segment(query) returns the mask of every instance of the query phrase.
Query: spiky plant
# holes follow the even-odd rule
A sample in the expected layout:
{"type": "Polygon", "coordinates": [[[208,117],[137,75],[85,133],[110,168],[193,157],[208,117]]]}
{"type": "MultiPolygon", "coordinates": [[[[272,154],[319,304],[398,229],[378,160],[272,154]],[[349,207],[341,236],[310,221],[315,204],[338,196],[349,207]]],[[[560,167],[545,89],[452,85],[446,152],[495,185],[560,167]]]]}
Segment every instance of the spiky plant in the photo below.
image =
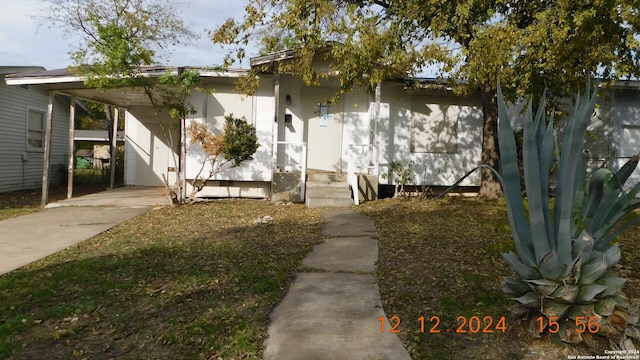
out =
{"type": "Polygon", "coordinates": [[[516,142],[501,92],[498,88],[499,122],[499,142],[501,161],[501,175],[510,224],[517,253],[507,253],[502,255],[517,275],[504,278],[503,290],[517,301],[512,310],[529,318],[529,330],[537,336],[544,332],[558,333],[564,342],[581,342],[583,332],[606,332],[612,325],[621,326],[611,316],[616,308],[627,306],[620,291],[625,280],[614,275],[612,269],[621,258],[620,246],[611,242],[625,227],[615,232],[614,227],[631,211],[640,206],[636,196],[640,191],[640,184],[636,184],[627,193],[623,189],[625,183],[638,164],[638,156],[634,157],[616,172],[603,168],[596,170],[587,178],[586,161],[583,149],[586,129],[590,122],[597,96],[595,90],[591,95],[588,84],[585,93],[577,97],[575,108],[567,123],[557,161],[555,203],[552,210],[549,200],[549,176],[555,154],[553,117],[546,121],[544,95],[534,118],[531,102],[528,107],[524,127],[523,156],[524,179],[528,204],[528,217],[525,211],[518,168],[516,142]]]}

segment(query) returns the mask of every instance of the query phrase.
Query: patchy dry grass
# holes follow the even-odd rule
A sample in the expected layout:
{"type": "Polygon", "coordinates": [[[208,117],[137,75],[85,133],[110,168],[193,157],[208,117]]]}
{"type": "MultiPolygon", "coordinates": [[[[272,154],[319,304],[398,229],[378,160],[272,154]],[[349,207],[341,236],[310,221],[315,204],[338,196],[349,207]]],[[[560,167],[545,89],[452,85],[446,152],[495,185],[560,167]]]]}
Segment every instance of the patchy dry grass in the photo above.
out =
{"type": "MultiPolygon", "coordinates": [[[[436,201],[392,199],[367,203],[359,209],[375,223],[379,233],[379,253],[378,276],[383,306],[388,317],[395,315],[401,320],[399,335],[414,359],[566,359],[568,354],[592,354],[586,349],[565,347],[554,343],[548,338],[533,340],[525,331],[519,321],[511,316],[508,310],[511,303],[501,290],[502,277],[513,274],[502,258],[500,253],[514,250],[504,204],[500,202],[486,202],[473,198],[452,197],[436,201]],[[475,333],[471,331],[469,321],[475,315],[481,321],[481,328],[475,333]],[[497,321],[504,316],[506,320],[506,332],[496,329],[497,321]],[[419,317],[426,319],[424,333],[420,332],[419,317]],[[438,333],[429,333],[439,319],[438,333]],[[482,333],[491,320],[492,324],[486,329],[492,333],[482,333]],[[467,333],[456,333],[459,327],[467,333]]],[[[622,273],[630,279],[624,290],[633,298],[640,297],[640,226],[635,226],[620,238],[623,248],[622,273]]]]}
{"type": "Polygon", "coordinates": [[[67,250],[0,277],[0,358],[19,359],[110,359],[238,359],[261,358],[269,312],[283,294],[293,274],[301,268],[301,259],[320,241],[321,225],[320,213],[300,205],[275,206],[265,201],[234,201],[229,200],[155,210],[117,226],[109,231],[67,250]],[[253,224],[253,220],[266,214],[274,217],[273,224],[253,224]]]}
{"type": "MultiPolygon", "coordinates": [[[[321,238],[321,213],[297,205],[275,206],[263,201],[217,201],[212,203],[156,210],[134,219],[70,249],[0,277],[0,358],[19,359],[148,359],[235,359],[260,358],[269,312],[286,290],[292,274],[301,269],[301,260],[321,238]],[[252,220],[265,215],[275,217],[275,223],[254,225],[252,220]]],[[[485,202],[470,198],[449,198],[437,201],[391,199],[368,203],[358,208],[375,222],[380,238],[378,277],[385,313],[400,318],[399,335],[414,359],[566,359],[568,354],[594,354],[583,348],[565,347],[548,338],[532,339],[506,310],[511,303],[500,290],[501,277],[512,273],[499,254],[514,249],[503,202],[485,202]],[[473,333],[468,322],[475,315],[482,321],[482,329],[473,333]],[[506,320],[506,332],[496,329],[497,322],[504,315],[506,320]],[[419,317],[425,317],[425,332],[420,332],[419,317]],[[482,333],[490,318],[493,322],[490,333],[482,333]],[[435,317],[440,333],[430,333],[435,317]],[[465,333],[455,333],[462,323],[466,319],[465,333]]],[[[629,298],[640,299],[640,226],[636,225],[618,239],[624,248],[619,272],[629,280],[624,289],[629,298]]]]}

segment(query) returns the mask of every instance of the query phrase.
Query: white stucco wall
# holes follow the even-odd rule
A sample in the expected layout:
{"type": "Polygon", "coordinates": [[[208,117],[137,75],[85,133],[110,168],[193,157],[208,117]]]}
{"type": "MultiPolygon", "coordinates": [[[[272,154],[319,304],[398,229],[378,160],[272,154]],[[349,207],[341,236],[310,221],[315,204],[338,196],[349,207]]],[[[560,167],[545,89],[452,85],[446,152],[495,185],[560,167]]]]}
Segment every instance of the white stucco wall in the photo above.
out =
{"type": "Polygon", "coordinates": [[[171,142],[148,107],[133,107],[125,113],[125,185],[138,186],[164,186],[163,174],[167,177],[170,184],[174,184],[176,176],[174,169],[178,168],[178,156],[179,132],[176,128],[177,121],[171,119],[165,114],[161,117],[166,131],[172,130],[173,146],[170,146],[171,142]]]}
{"type": "MultiPolygon", "coordinates": [[[[245,117],[249,123],[255,125],[259,146],[252,160],[243,162],[239,167],[227,169],[219,173],[213,180],[256,181],[271,182],[272,170],[272,164],[275,100],[273,96],[273,83],[267,79],[261,82],[260,87],[255,96],[246,96],[237,93],[233,84],[220,84],[210,85],[207,92],[199,91],[192,96],[192,103],[198,113],[189,117],[187,125],[192,121],[206,122],[216,132],[221,132],[225,123],[224,116],[232,114],[236,117],[245,117]]],[[[187,139],[187,160],[186,169],[187,179],[194,179],[203,163],[204,155],[199,144],[189,145],[191,139],[187,139]]],[[[207,163],[203,173],[208,174],[210,167],[207,163]]]]}
{"type": "MultiPolygon", "coordinates": [[[[409,92],[396,84],[388,83],[382,86],[382,99],[380,121],[377,126],[377,139],[379,155],[380,174],[387,172],[389,165],[393,162],[415,162],[416,184],[443,186],[451,185],[466,173],[481,163],[482,117],[480,99],[471,97],[467,98],[455,97],[445,93],[433,93],[409,92]],[[437,104],[445,102],[456,109],[448,112],[456,118],[457,127],[456,132],[456,148],[454,152],[412,152],[411,148],[413,108],[420,108],[411,103],[419,100],[425,104],[437,104]]],[[[480,177],[479,173],[468,177],[461,185],[466,186],[479,186],[480,177]]],[[[381,183],[392,184],[391,179],[380,179],[381,183]]]]}

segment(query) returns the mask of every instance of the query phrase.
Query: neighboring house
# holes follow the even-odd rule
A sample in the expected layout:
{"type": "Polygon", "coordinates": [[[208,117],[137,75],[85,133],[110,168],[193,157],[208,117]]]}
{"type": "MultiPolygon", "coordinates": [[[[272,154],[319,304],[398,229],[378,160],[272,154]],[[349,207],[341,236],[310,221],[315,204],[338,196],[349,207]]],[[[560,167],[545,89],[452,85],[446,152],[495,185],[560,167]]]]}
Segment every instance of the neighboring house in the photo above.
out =
{"type": "MultiPolygon", "coordinates": [[[[205,121],[219,130],[223,125],[225,115],[243,116],[256,126],[260,145],[252,161],[245,162],[240,167],[222,172],[198,195],[203,196],[262,197],[299,200],[305,198],[305,183],[297,179],[308,179],[316,173],[369,175],[368,180],[373,184],[382,183],[391,184],[391,180],[382,177],[392,162],[415,162],[417,184],[444,186],[449,185],[481,162],[482,112],[479,95],[461,97],[433,80],[423,80],[424,87],[415,89],[402,80],[383,82],[374,92],[359,88],[341,96],[337,104],[328,101],[338,90],[338,79],[328,79],[319,87],[307,87],[301,80],[271,71],[270,64],[287,60],[289,53],[284,52],[252,59],[252,66],[261,66],[260,87],[254,96],[246,96],[236,93],[234,81],[247,73],[243,70],[214,71],[204,68],[194,68],[201,73],[202,83],[189,100],[197,111],[187,121],[205,121]],[[291,192],[290,196],[281,196],[283,192],[291,192]]],[[[116,89],[103,92],[85,88],[81,79],[63,71],[53,71],[11,76],[8,83],[39,85],[63,93],[126,108],[125,127],[125,185],[162,186],[165,175],[172,184],[177,171],[185,171],[187,179],[194,179],[203,156],[198,145],[187,147],[185,170],[172,160],[180,154],[179,145],[169,146],[160,126],[153,119],[148,103],[140,93],[129,89],[116,89]]],[[[602,119],[593,126],[595,142],[591,152],[602,158],[615,154],[622,159],[640,151],[640,120],[635,116],[640,110],[636,82],[620,82],[605,98],[599,112],[602,119]]],[[[159,76],[171,68],[161,67],[145,67],[148,76],[159,76]]],[[[479,186],[480,176],[476,173],[462,183],[467,186],[479,186]]],[[[165,116],[162,121],[166,126],[177,122],[165,116]]],[[[173,139],[180,139],[179,130],[174,130],[173,139]]]]}
{"type": "MultiPolygon", "coordinates": [[[[89,163],[96,169],[102,169],[110,164],[110,149],[109,132],[106,130],[74,130],[74,138],[76,153],[76,157],[81,157],[89,163]]],[[[118,145],[124,144],[124,131],[117,131],[116,141],[118,145]]]]}
{"type": "MultiPolygon", "coordinates": [[[[18,86],[8,86],[5,82],[5,77],[10,74],[46,70],[42,67],[12,66],[0,66],[0,125],[2,129],[0,133],[0,192],[5,192],[42,187],[45,137],[45,127],[49,97],[49,91],[39,86],[32,86],[25,84],[18,86]]],[[[50,172],[49,183],[62,183],[65,178],[64,170],[67,162],[68,146],[69,101],[65,96],[55,96],[53,100],[54,105],[51,150],[50,172]]]]}

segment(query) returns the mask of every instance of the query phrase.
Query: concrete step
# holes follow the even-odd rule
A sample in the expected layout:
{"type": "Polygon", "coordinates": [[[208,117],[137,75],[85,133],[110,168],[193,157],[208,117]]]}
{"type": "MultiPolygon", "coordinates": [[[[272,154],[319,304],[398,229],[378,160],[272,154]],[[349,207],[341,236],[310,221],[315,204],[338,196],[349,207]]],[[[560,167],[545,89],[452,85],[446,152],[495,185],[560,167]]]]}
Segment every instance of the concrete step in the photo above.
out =
{"type": "Polygon", "coordinates": [[[351,207],[354,203],[352,199],[338,198],[316,198],[307,196],[305,202],[308,208],[322,207],[343,208],[347,208],[351,207]]]}
{"type": "Polygon", "coordinates": [[[349,188],[321,187],[307,187],[306,192],[306,197],[319,198],[326,198],[347,199],[351,199],[351,192],[349,188]]]}
{"type": "Polygon", "coordinates": [[[348,182],[337,182],[315,181],[308,181],[307,180],[306,185],[307,188],[320,187],[342,188],[349,188],[349,186],[348,182]]]}
{"type": "Polygon", "coordinates": [[[348,184],[344,187],[336,187],[324,186],[308,187],[306,191],[305,203],[309,208],[318,207],[332,207],[347,208],[353,206],[353,201],[351,198],[351,192],[348,187],[348,184]]]}
{"type": "Polygon", "coordinates": [[[310,207],[334,207],[347,208],[354,204],[351,198],[351,191],[348,183],[346,174],[339,173],[311,172],[307,175],[305,203],[310,207]]]}
{"type": "Polygon", "coordinates": [[[316,182],[322,182],[326,183],[337,182],[347,182],[348,178],[346,173],[339,173],[317,172],[309,172],[307,175],[307,181],[316,182]]]}

